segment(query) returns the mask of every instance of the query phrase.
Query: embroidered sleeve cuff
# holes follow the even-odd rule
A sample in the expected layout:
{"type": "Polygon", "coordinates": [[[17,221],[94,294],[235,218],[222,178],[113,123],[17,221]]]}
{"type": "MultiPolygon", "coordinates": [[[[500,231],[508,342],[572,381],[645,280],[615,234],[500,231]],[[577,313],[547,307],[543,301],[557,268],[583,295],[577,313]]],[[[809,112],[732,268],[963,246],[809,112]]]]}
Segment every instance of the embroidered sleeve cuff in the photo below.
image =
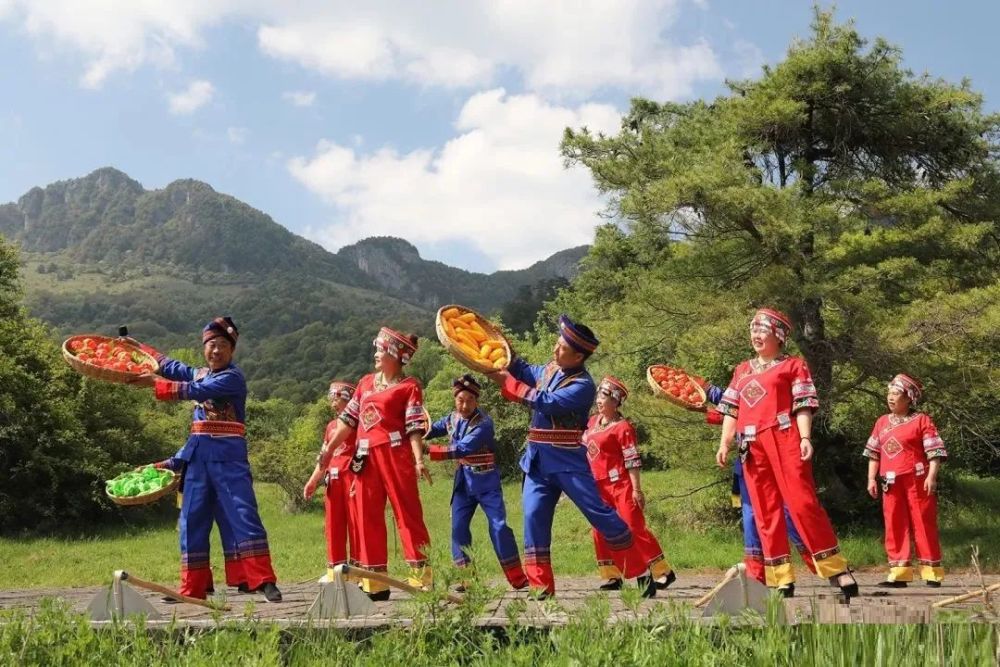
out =
{"type": "Polygon", "coordinates": [[[353,430],[356,430],[358,425],[358,421],[355,417],[350,415],[346,410],[339,415],[339,419],[345,424],[353,430]]]}
{"type": "Polygon", "coordinates": [[[878,451],[873,450],[866,447],[862,452],[862,456],[872,460],[878,461],[880,459],[880,455],[878,451]]]}
{"type": "Polygon", "coordinates": [[[182,388],[184,383],[165,380],[157,378],[154,385],[154,392],[156,400],[167,401],[174,401],[183,399],[182,388]]]}
{"type": "Polygon", "coordinates": [[[422,435],[426,433],[429,426],[426,420],[422,419],[409,420],[406,422],[405,431],[408,436],[414,433],[418,433],[422,435]]]}
{"type": "Polygon", "coordinates": [[[428,447],[429,457],[432,461],[442,461],[455,458],[455,449],[449,446],[443,445],[432,445],[428,447]]]}
{"type": "Polygon", "coordinates": [[[809,409],[813,411],[819,408],[819,400],[814,396],[805,396],[807,397],[797,398],[793,400],[792,411],[794,413],[804,409],[809,409]]]}
{"type": "Polygon", "coordinates": [[[947,453],[945,449],[941,448],[926,451],[926,455],[928,459],[947,459],[947,453]]]}
{"type": "Polygon", "coordinates": [[[508,374],[505,378],[501,389],[501,393],[504,398],[510,401],[519,402],[529,406],[532,403],[537,395],[537,391],[526,384],[519,381],[512,376],[508,374]]]}
{"type": "Polygon", "coordinates": [[[739,412],[738,407],[725,401],[721,401],[717,407],[717,412],[723,416],[728,416],[734,418],[738,418],[738,414],[739,412]]]}
{"type": "Polygon", "coordinates": [[[643,466],[640,458],[633,458],[631,459],[626,459],[624,462],[624,467],[627,469],[639,469],[643,466]]]}

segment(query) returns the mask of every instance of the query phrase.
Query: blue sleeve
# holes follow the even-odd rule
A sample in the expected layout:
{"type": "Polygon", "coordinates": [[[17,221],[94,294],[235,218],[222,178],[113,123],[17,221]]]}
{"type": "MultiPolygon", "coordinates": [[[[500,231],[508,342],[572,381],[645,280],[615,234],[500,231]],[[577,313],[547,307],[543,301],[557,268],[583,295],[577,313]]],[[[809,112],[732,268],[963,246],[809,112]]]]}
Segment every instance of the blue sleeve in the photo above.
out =
{"type": "Polygon", "coordinates": [[[474,428],[466,432],[462,438],[453,443],[456,457],[462,457],[474,454],[492,451],[492,445],[494,438],[494,425],[491,418],[485,418],[478,423],[474,428]]]}
{"type": "Polygon", "coordinates": [[[708,382],[708,385],[705,390],[708,402],[716,405],[721,401],[724,391],[722,388],[708,382]]]}
{"type": "Polygon", "coordinates": [[[246,394],[246,385],[242,374],[238,372],[229,371],[209,375],[202,379],[196,381],[178,383],[176,390],[178,400],[192,400],[200,402],[208,399],[239,397],[246,394]]]}
{"type": "Polygon", "coordinates": [[[175,381],[188,382],[193,381],[195,374],[195,369],[182,362],[168,357],[164,355],[160,355],[157,359],[159,366],[158,375],[167,379],[175,381]]]}
{"type": "Polygon", "coordinates": [[[580,381],[574,381],[563,387],[550,391],[530,390],[522,400],[524,404],[548,416],[588,412],[593,404],[596,396],[596,387],[592,382],[580,381]]]}
{"type": "Polygon", "coordinates": [[[446,416],[434,422],[425,437],[425,439],[431,439],[441,437],[447,435],[447,427],[448,417],[446,416]]]}
{"type": "Polygon", "coordinates": [[[516,357],[510,364],[507,369],[508,373],[517,380],[533,387],[536,385],[539,375],[544,370],[544,366],[532,365],[528,364],[525,360],[520,357],[516,357]]]}

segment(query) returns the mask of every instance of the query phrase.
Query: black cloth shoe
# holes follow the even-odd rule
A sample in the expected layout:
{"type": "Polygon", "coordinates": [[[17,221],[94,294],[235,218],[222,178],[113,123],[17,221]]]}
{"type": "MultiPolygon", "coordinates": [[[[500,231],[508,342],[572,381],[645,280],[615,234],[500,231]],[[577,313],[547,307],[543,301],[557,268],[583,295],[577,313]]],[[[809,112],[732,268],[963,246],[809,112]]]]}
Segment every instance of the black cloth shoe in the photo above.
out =
{"type": "Polygon", "coordinates": [[[940,588],[942,584],[938,581],[933,581],[927,580],[929,581],[925,581],[925,585],[929,587],[936,588],[940,588]]]}
{"type": "Polygon", "coordinates": [[[257,590],[257,592],[263,593],[266,600],[271,603],[276,603],[281,602],[283,598],[280,591],[274,582],[264,582],[257,590]]]}
{"type": "Polygon", "coordinates": [[[237,585],[237,589],[239,593],[246,594],[253,593],[246,582],[242,582],[237,585]]]}
{"type": "Polygon", "coordinates": [[[641,596],[645,598],[654,598],[656,595],[657,587],[651,575],[644,575],[636,578],[636,582],[641,591],[641,596]]]}
{"type": "Polygon", "coordinates": [[[908,584],[904,581],[890,581],[886,580],[878,583],[877,586],[884,588],[906,588],[908,584]]]}
{"type": "Polygon", "coordinates": [[[385,601],[389,600],[391,591],[388,589],[376,592],[365,592],[369,599],[376,602],[381,601],[385,601]]]}
{"type": "Polygon", "coordinates": [[[795,588],[794,582],[789,584],[784,586],[777,587],[777,590],[783,598],[794,598],[795,588]]]}
{"type": "Polygon", "coordinates": [[[599,590],[607,591],[611,591],[620,590],[623,585],[622,579],[618,578],[614,578],[607,581],[599,586],[599,590]]]}
{"type": "Polygon", "coordinates": [[[676,581],[676,574],[672,569],[666,576],[664,581],[656,580],[655,582],[656,588],[662,590],[667,588],[676,581]]]}
{"type": "Polygon", "coordinates": [[[181,603],[181,601],[172,597],[168,596],[163,596],[160,601],[165,604],[177,604],[181,603]]]}
{"type": "Polygon", "coordinates": [[[851,598],[859,596],[859,588],[856,580],[853,575],[852,571],[848,570],[839,574],[829,578],[831,585],[839,587],[846,602],[849,602],[851,598]],[[840,582],[841,577],[846,576],[844,575],[850,576],[852,583],[843,586],[840,582]]]}

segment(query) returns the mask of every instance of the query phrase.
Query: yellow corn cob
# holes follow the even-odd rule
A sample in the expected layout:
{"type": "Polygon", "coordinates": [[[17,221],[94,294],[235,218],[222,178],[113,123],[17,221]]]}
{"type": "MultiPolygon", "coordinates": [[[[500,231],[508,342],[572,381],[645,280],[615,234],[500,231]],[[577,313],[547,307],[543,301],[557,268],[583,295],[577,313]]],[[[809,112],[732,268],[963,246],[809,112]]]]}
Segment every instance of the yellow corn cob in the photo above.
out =
{"type": "Polygon", "coordinates": [[[506,358],[501,358],[496,360],[492,362],[492,367],[496,369],[500,369],[504,368],[507,362],[506,358]]]}
{"type": "Polygon", "coordinates": [[[467,323],[471,323],[475,322],[476,318],[476,313],[468,312],[461,315],[456,318],[467,323]]]}
{"type": "Polygon", "coordinates": [[[453,307],[445,310],[442,314],[443,319],[447,320],[456,317],[460,315],[460,311],[457,308],[453,307]]]}
{"type": "Polygon", "coordinates": [[[501,348],[495,348],[488,354],[488,358],[490,362],[494,362],[501,358],[505,358],[506,356],[505,351],[501,348]]]}

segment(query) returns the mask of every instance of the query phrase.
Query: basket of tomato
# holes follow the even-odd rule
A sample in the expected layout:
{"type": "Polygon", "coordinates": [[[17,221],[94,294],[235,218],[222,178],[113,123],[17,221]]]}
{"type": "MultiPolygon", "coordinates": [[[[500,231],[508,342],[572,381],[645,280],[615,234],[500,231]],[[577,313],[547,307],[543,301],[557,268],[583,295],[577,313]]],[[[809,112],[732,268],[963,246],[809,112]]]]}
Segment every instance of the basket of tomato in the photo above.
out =
{"type": "Polygon", "coordinates": [[[655,394],[681,407],[691,410],[701,410],[705,409],[707,398],[705,390],[682,369],[666,365],[654,365],[647,368],[647,380],[655,394]]]}
{"type": "Polygon", "coordinates": [[[63,357],[74,370],[86,376],[114,383],[127,383],[136,376],[156,372],[159,367],[156,359],[129,340],[92,334],[73,335],[64,342],[62,348],[63,357]]]}

